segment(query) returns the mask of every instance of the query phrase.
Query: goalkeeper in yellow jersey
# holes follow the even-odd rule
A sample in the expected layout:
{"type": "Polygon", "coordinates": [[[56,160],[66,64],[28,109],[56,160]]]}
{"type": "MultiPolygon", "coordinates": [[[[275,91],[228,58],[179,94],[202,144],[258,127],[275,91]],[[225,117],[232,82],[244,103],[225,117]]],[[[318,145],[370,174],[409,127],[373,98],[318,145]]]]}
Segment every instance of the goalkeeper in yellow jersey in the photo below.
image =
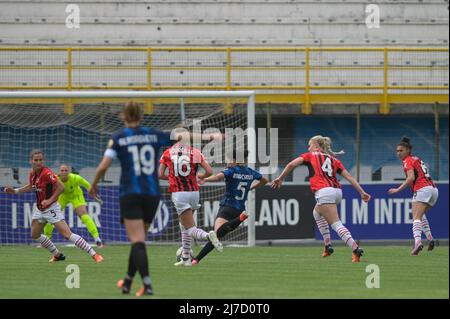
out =
{"type": "MultiPolygon", "coordinates": [[[[74,210],[83,222],[94,239],[98,247],[103,247],[103,243],[99,236],[99,233],[94,221],[87,212],[86,207],[86,203],[81,186],[88,190],[91,188],[90,183],[80,175],[68,172],[70,169],[68,165],[62,164],[59,169],[58,179],[64,184],[64,192],[59,196],[58,201],[63,212],[68,203],[72,203],[74,210]]],[[[54,226],[49,223],[48,222],[44,229],[44,233],[47,238],[51,238],[54,226]]]]}

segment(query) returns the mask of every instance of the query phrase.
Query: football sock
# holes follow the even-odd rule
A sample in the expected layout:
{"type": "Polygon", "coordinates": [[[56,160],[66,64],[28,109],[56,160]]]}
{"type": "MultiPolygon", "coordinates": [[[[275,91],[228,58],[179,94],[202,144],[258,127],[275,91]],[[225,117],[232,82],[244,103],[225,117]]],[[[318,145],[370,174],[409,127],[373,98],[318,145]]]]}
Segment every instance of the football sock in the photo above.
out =
{"type": "Polygon", "coordinates": [[[224,236],[232,231],[238,227],[241,223],[241,221],[239,217],[236,218],[223,224],[216,232],[219,239],[224,237],[224,236]]]}
{"type": "Polygon", "coordinates": [[[89,243],[88,243],[80,236],[74,233],[72,233],[69,239],[71,241],[79,248],[87,252],[90,256],[94,256],[96,253],[89,243]]]}
{"type": "Polygon", "coordinates": [[[336,232],[343,241],[354,251],[358,246],[352,237],[351,233],[348,230],[342,223],[343,222],[340,221],[336,222],[331,225],[332,229],[336,231],[336,232]]]}
{"type": "Polygon", "coordinates": [[[144,283],[148,282],[149,283],[150,282],[149,275],[148,260],[146,251],[146,247],[144,242],[137,242],[132,244],[132,251],[134,263],[136,268],[139,272],[144,283]]]}
{"type": "Polygon", "coordinates": [[[427,239],[431,241],[432,239],[433,241],[433,235],[432,237],[431,230],[429,224],[429,223],[426,216],[424,215],[423,214],[422,221],[422,230],[424,233],[427,239]]]}
{"type": "Polygon", "coordinates": [[[200,252],[194,259],[197,259],[195,260],[200,261],[202,259],[213,250],[214,250],[214,248],[213,244],[209,241],[205,245],[200,252]]]}
{"type": "Polygon", "coordinates": [[[206,240],[208,237],[208,233],[202,229],[201,229],[194,226],[188,229],[187,230],[188,235],[191,236],[196,239],[201,240],[206,240]]]}
{"type": "Polygon", "coordinates": [[[330,235],[329,226],[324,217],[314,210],[313,213],[313,215],[319,230],[324,240],[325,245],[329,245],[331,244],[331,240],[330,235]]]}
{"type": "Polygon", "coordinates": [[[183,230],[181,236],[182,234],[182,258],[186,258],[185,259],[190,257],[191,245],[192,238],[189,234],[187,230],[183,230]]]}
{"type": "Polygon", "coordinates": [[[422,225],[422,221],[420,220],[414,220],[413,223],[413,228],[412,226],[414,239],[415,241],[415,245],[417,245],[421,243],[422,225]]]}
{"type": "Polygon", "coordinates": [[[50,239],[45,236],[46,235],[41,234],[39,238],[35,240],[38,241],[41,245],[41,246],[47,249],[53,256],[57,256],[60,252],[59,251],[50,239]]]}
{"type": "Polygon", "coordinates": [[[133,279],[135,275],[137,270],[133,259],[133,251],[131,248],[130,251],[128,263],[128,270],[125,278],[131,280],[133,279]]]}

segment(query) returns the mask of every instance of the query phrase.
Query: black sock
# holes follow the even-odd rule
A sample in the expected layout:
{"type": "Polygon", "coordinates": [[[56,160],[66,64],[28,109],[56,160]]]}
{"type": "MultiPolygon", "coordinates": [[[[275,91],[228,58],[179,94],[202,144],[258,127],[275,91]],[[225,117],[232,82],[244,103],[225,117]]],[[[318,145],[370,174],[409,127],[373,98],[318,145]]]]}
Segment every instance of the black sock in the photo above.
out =
{"type": "Polygon", "coordinates": [[[197,259],[195,260],[200,261],[202,259],[214,249],[214,247],[213,245],[209,240],[205,246],[204,246],[200,252],[194,259],[197,259]]]}
{"type": "Polygon", "coordinates": [[[241,221],[238,216],[237,218],[234,219],[223,224],[216,232],[219,239],[223,238],[224,236],[234,230],[241,224],[241,221]]]}
{"type": "Polygon", "coordinates": [[[127,275],[131,280],[134,277],[137,270],[133,259],[133,247],[130,251],[129,259],[128,264],[128,268],[127,275]]]}
{"type": "Polygon", "coordinates": [[[143,242],[137,242],[133,244],[132,245],[132,251],[135,268],[136,269],[138,270],[140,274],[143,279],[149,276],[148,262],[145,243],[143,242]]]}

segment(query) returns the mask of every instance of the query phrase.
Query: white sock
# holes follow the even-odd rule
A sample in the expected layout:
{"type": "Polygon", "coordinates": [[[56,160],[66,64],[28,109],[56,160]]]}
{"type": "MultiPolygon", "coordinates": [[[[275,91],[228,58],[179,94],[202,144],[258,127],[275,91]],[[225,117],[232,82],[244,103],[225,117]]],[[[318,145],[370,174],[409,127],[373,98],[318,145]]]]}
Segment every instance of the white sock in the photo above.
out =
{"type": "Polygon", "coordinates": [[[208,238],[208,233],[203,230],[203,229],[198,228],[195,226],[192,227],[187,230],[187,231],[189,235],[198,240],[207,240],[208,238]]]}
{"type": "Polygon", "coordinates": [[[422,225],[422,221],[417,219],[413,221],[413,227],[412,225],[414,239],[415,241],[415,245],[421,244],[422,225]]]}
{"type": "Polygon", "coordinates": [[[50,239],[48,239],[45,235],[41,234],[41,236],[37,239],[35,240],[38,241],[41,245],[41,246],[47,249],[53,256],[57,256],[60,252],[59,251],[50,239]]]}
{"type": "Polygon", "coordinates": [[[352,250],[352,251],[359,247],[358,246],[352,237],[351,233],[348,230],[342,223],[343,222],[339,221],[334,223],[331,226],[336,232],[339,236],[352,250]]]}
{"type": "Polygon", "coordinates": [[[191,247],[192,237],[189,235],[187,230],[183,230],[181,234],[182,234],[182,258],[189,258],[190,256],[191,247]]]}
{"type": "Polygon", "coordinates": [[[424,233],[427,239],[431,241],[432,239],[433,241],[433,237],[431,233],[431,229],[429,225],[429,223],[426,216],[424,215],[423,214],[422,221],[422,230],[424,233]]]}
{"type": "Polygon", "coordinates": [[[331,240],[330,235],[329,226],[324,217],[314,210],[313,213],[313,215],[317,225],[320,232],[323,237],[325,245],[327,245],[331,244],[331,240]]]}
{"type": "Polygon", "coordinates": [[[69,239],[70,240],[79,248],[87,252],[90,256],[94,256],[96,253],[89,243],[88,243],[80,236],[76,234],[72,233],[69,239]]]}

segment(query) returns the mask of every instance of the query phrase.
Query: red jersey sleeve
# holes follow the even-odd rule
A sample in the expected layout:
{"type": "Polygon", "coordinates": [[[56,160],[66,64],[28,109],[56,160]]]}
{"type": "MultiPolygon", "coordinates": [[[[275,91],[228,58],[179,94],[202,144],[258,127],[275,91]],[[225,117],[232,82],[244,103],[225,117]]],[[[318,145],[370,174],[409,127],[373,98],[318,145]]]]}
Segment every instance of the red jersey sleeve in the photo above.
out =
{"type": "Polygon", "coordinates": [[[344,172],[345,168],[341,161],[337,159],[336,160],[336,168],[337,173],[341,174],[343,170],[344,172]]]}
{"type": "Polygon", "coordinates": [[[160,159],[160,164],[163,164],[167,166],[170,166],[170,156],[169,149],[168,149],[164,151],[160,159]]]}
{"type": "Polygon", "coordinates": [[[404,171],[407,172],[409,170],[414,170],[414,162],[412,158],[413,157],[408,157],[404,160],[403,165],[404,171]]]}
{"type": "Polygon", "coordinates": [[[311,153],[307,152],[309,153],[304,153],[299,156],[300,158],[301,156],[304,160],[304,164],[305,163],[311,162],[311,153]]]}

